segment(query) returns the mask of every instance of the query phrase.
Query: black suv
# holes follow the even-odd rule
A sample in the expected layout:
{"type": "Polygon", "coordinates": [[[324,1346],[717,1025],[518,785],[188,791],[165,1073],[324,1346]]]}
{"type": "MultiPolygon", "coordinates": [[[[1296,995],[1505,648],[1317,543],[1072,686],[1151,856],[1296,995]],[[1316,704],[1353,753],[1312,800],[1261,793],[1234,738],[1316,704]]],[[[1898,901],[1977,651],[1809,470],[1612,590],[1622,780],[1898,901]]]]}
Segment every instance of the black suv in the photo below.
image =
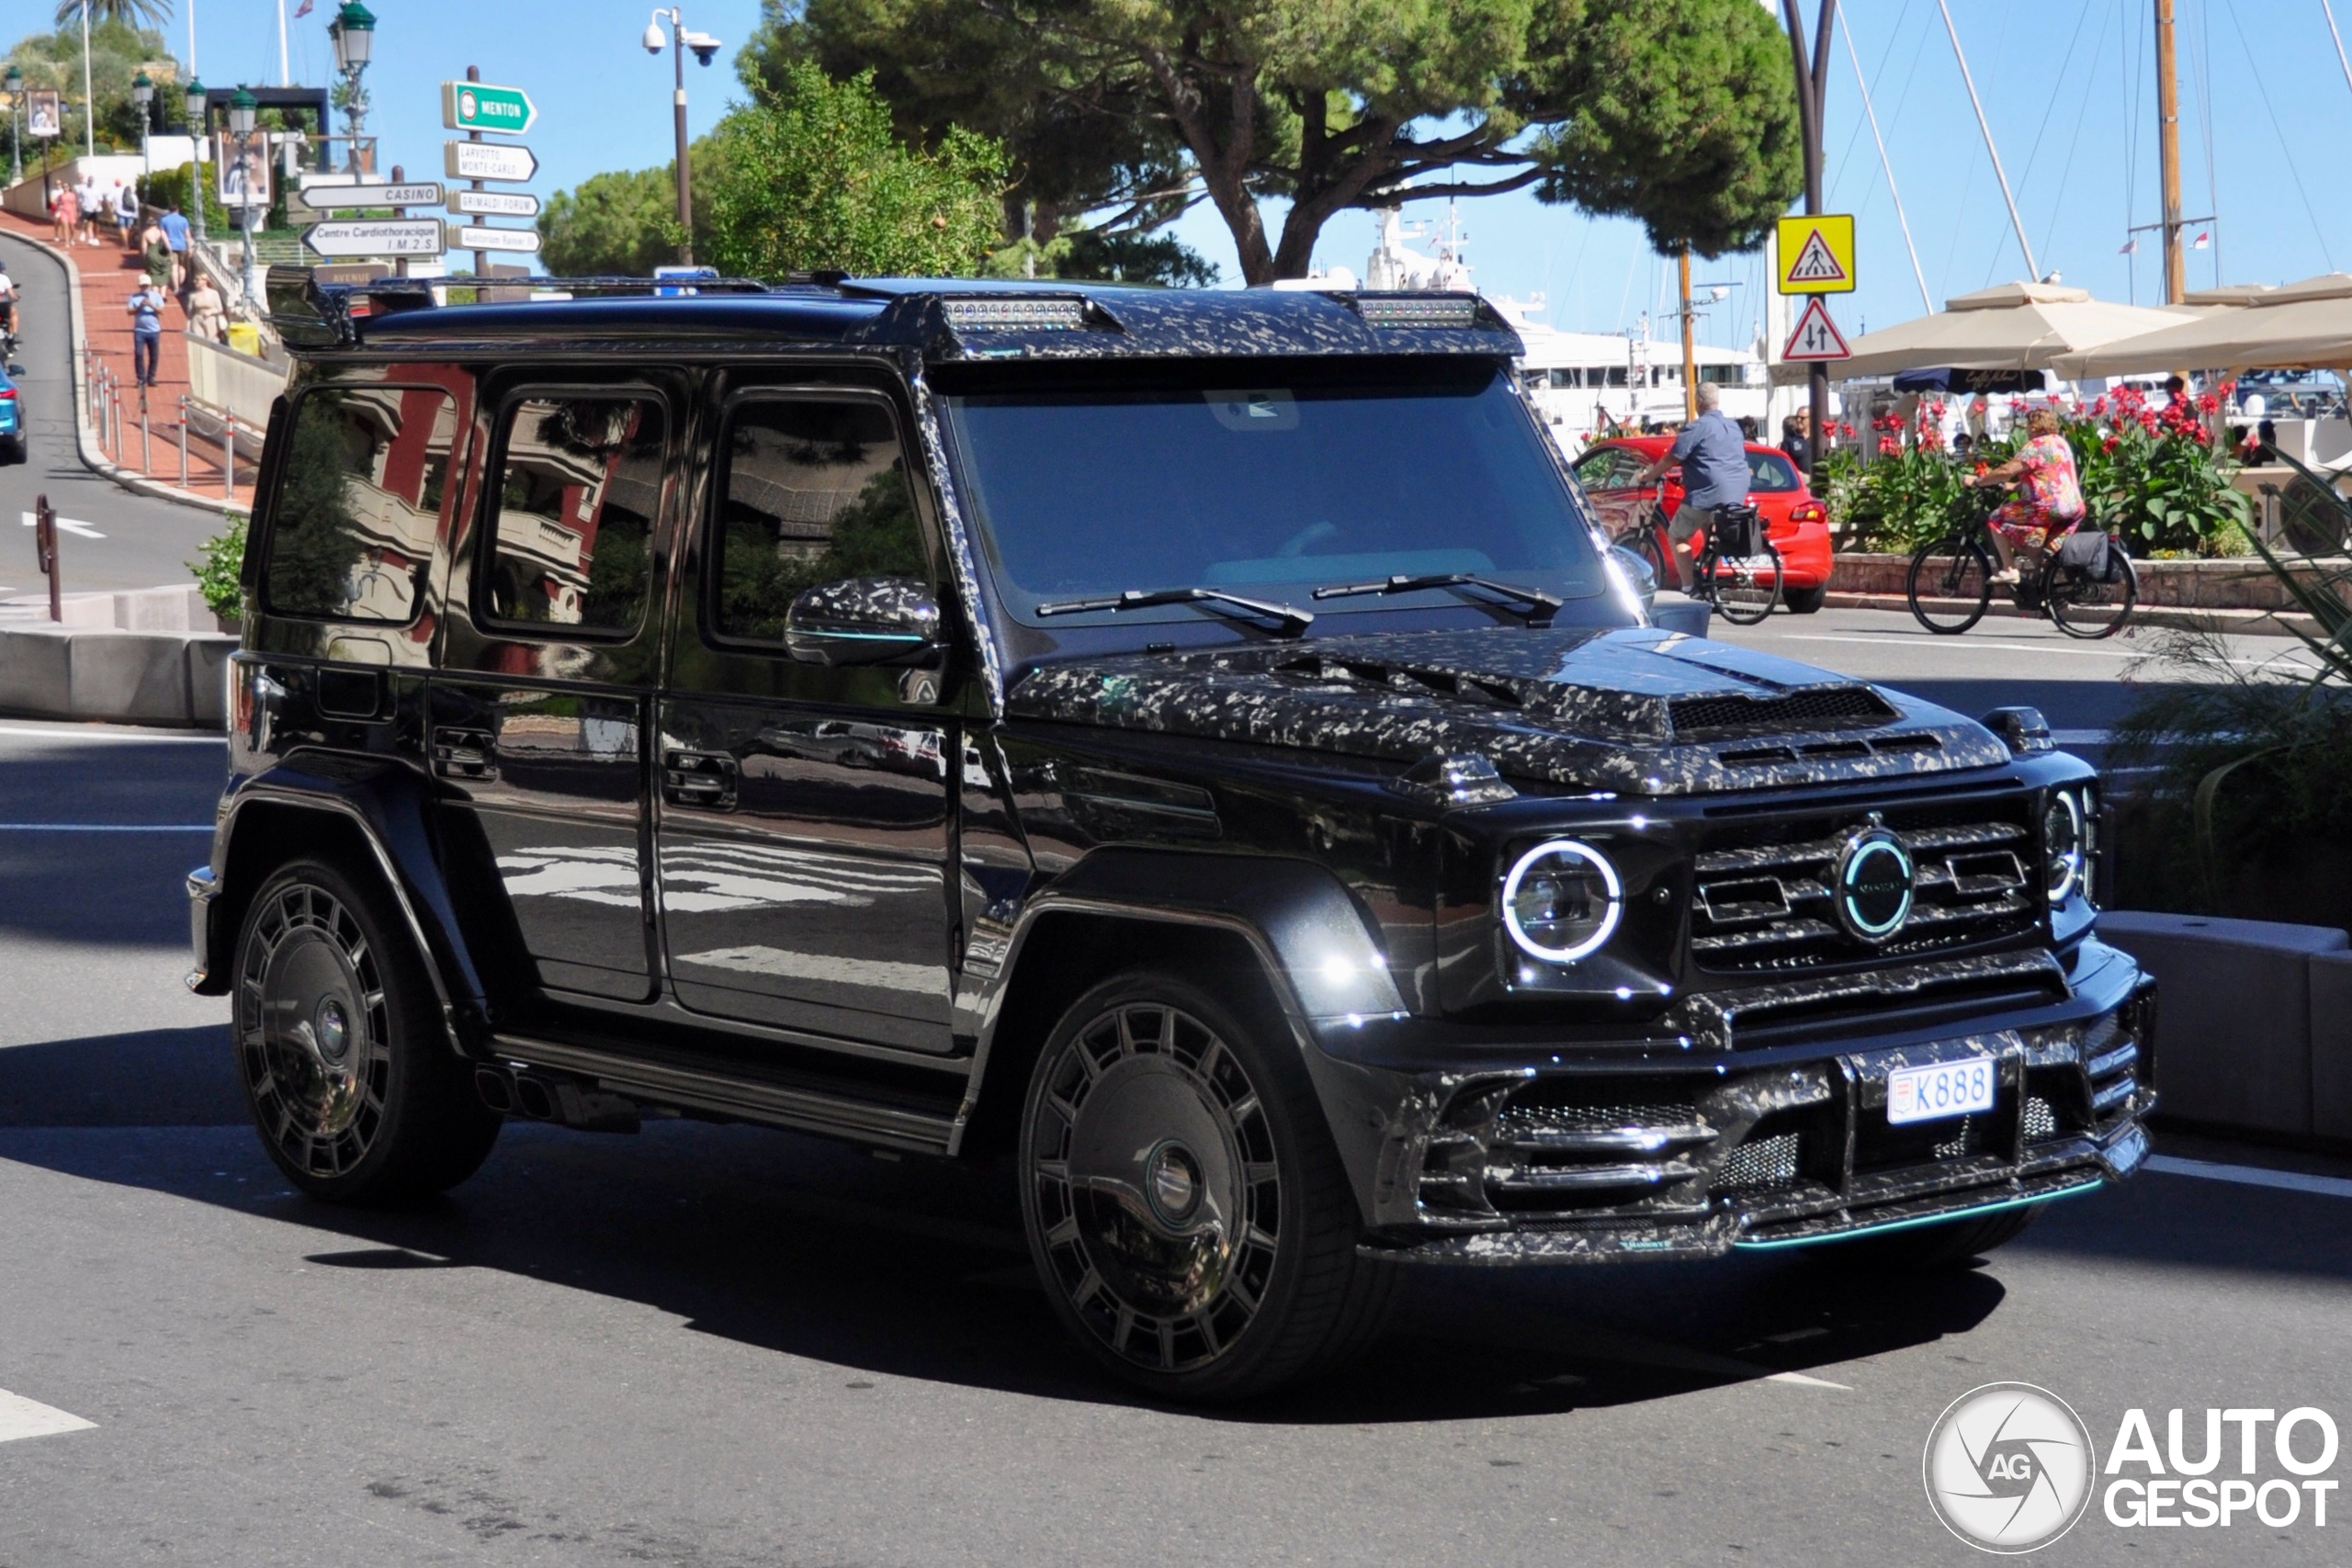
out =
{"type": "Polygon", "coordinates": [[[2144,1156],[2154,997],[2134,963],[2094,936],[2094,776],[2022,708],[1976,723],[1893,692],[1655,626],[1515,384],[1513,332],[1475,297],[894,281],[548,287],[553,299],[447,306],[414,284],[335,289],[289,271],[271,289],[300,371],[270,425],[231,689],[232,769],[209,866],[191,877],[197,990],[232,996],[240,1070],[266,1146],[295,1184],[326,1200],[375,1202],[447,1188],[483,1162],[506,1115],[627,1131],[647,1111],[769,1123],[899,1151],[1014,1161],[1034,1261],[1068,1329],[1108,1367],[1164,1396],[1230,1398],[1329,1365],[1373,1332],[1397,1264],[1685,1258],[1834,1241],[1892,1267],[1959,1259],[2012,1235],[2041,1203],[2129,1174],[2144,1156]]]}

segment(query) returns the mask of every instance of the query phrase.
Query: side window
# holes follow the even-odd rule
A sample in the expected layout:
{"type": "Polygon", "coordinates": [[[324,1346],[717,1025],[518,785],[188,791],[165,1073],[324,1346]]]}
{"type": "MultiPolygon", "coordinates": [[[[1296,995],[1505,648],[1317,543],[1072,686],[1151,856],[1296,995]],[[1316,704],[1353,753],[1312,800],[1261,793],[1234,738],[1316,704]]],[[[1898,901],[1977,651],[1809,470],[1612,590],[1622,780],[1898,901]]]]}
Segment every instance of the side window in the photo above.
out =
{"type": "Polygon", "coordinates": [[[263,601],[270,613],[342,621],[410,623],[417,615],[436,541],[446,482],[458,426],[451,398],[440,388],[315,388],[301,395],[289,424],[263,574],[263,601]]]}
{"type": "Polygon", "coordinates": [[[733,410],[721,442],[718,487],[711,547],[711,628],[722,638],[782,643],[790,602],[805,588],[849,578],[873,576],[928,577],[901,443],[888,407],[873,400],[776,399],[742,402],[733,410]]]}
{"type": "Polygon", "coordinates": [[[1614,448],[1601,448],[1585,454],[1576,463],[1574,471],[1581,483],[1589,489],[1607,489],[1613,466],[1614,448]]]}
{"type": "Polygon", "coordinates": [[[489,618],[525,629],[565,627],[599,634],[634,631],[646,615],[652,532],[663,473],[666,420],[663,404],[650,394],[552,393],[525,397],[509,405],[503,417],[492,520],[478,603],[489,618]]]}

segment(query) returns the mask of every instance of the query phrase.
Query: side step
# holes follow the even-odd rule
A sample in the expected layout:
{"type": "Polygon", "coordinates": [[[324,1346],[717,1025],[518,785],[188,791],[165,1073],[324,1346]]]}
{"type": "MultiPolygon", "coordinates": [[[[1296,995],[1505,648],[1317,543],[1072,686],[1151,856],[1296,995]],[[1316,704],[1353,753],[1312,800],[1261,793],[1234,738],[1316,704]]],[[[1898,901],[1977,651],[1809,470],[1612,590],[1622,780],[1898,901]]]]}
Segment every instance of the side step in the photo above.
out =
{"type": "Polygon", "coordinates": [[[953,1111],[933,1112],[726,1074],[697,1066],[616,1055],[589,1046],[501,1033],[493,1037],[494,1048],[503,1060],[582,1076],[615,1095],[858,1142],[933,1154],[948,1154],[956,1124],[953,1111]]]}

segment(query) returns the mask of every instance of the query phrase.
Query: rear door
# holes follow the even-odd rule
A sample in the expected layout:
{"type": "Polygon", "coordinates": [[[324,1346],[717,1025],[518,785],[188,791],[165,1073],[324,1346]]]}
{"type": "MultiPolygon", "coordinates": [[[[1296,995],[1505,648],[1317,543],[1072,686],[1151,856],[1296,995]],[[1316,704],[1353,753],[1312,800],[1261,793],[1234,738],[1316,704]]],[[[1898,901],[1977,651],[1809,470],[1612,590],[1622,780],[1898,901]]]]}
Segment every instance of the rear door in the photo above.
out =
{"type": "Polygon", "coordinates": [[[448,626],[428,709],[430,762],[453,805],[455,829],[480,834],[471,861],[494,866],[489,911],[529,964],[540,989],[627,1001],[652,996],[647,736],[661,637],[651,587],[661,525],[672,502],[683,414],[691,406],[685,379],[583,368],[486,382],[471,518],[455,555],[448,626]]]}
{"type": "Polygon", "coordinates": [[[785,616],[796,593],[850,577],[905,577],[948,603],[936,550],[920,516],[900,409],[878,389],[807,384],[741,386],[714,402],[709,494],[683,565],[668,680],[660,698],[659,889],[670,984],[682,1005],[707,1015],[904,1049],[944,1054],[950,1049],[952,826],[949,762],[961,748],[941,668],[836,667],[796,660],[785,648],[785,616]]]}

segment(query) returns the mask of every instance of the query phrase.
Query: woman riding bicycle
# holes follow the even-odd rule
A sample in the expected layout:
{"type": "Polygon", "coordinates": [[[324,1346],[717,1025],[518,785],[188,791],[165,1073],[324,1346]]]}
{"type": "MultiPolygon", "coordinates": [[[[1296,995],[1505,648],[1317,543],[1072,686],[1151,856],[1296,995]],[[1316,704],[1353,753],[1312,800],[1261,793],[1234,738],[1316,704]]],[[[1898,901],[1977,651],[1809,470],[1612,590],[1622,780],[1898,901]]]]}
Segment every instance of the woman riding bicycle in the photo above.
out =
{"type": "Polygon", "coordinates": [[[2016,550],[2025,549],[2029,566],[2038,571],[2042,553],[2055,538],[2080,524],[2086,510],[2076,466],[2054,409],[2036,407],[2028,417],[2028,439],[2010,461],[1982,473],[1962,476],[1962,483],[1969,488],[2018,482],[2018,495],[2000,506],[1989,518],[1989,533],[2002,569],[1992,581],[2013,585],[2021,580],[2016,550]]]}

